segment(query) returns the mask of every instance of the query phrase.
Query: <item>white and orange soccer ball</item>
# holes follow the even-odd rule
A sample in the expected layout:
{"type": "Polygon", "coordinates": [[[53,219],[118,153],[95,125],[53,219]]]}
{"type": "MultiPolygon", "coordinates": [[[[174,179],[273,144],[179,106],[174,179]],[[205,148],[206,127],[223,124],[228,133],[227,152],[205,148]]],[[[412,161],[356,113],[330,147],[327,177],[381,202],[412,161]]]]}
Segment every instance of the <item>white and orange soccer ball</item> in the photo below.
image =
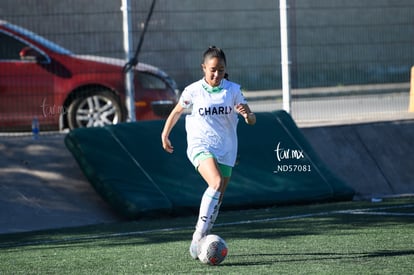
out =
{"type": "Polygon", "coordinates": [[[201,239],[198,245],[198,257],[201,262],[206,264],[213,265],[217,265],[221,263],[226,257],[228,253],[228,248],[226,242],[220,237],[217,235],[211,234],[206,236],[201,239]]]}

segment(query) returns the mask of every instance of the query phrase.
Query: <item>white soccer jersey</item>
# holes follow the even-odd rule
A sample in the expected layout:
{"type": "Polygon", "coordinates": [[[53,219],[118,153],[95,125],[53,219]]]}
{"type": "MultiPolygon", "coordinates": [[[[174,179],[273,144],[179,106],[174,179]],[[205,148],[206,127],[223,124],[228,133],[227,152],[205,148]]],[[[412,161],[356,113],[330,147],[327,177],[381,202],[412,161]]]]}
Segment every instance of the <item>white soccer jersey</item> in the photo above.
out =
{"type": "Polygon", "coordinates": [[[192,112],[186,116],[187,146],[187,156],[196,167],[198,165],[194,162],[195,158],[199,153],[209,151],[216,157],[219,163],[233,167],[235,163],[237,154],[237,132],[238,114],[235,109],[236,104],[247,104],[238,84],[223,79],[218,87],[211,87],[203,78],[185,88],[180,98],[180,104],[185,108],[192,108],[192,112]]]}

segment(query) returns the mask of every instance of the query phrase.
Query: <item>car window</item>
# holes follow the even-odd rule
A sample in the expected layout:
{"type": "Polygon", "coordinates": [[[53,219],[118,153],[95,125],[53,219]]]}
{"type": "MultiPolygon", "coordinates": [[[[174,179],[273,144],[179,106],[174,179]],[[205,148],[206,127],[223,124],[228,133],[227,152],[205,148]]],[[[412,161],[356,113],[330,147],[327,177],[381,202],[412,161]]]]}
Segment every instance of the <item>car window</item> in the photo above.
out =
{"type": "Polygon", "coordinates": [[[7,24],[7,27],[12,30],[17,32],[24,36],[29,38],[42,45],[45,47],[50,49],[60,54],[68,55],[72,55],[72,52],[47,39],[39,35],[21,27],[11,24],[7,24]]]}
{"type": "Polygon", "coordinates": [[[141,86],[146,89],[166,89],[167,86],[165,82],[160,78],[154,75],[147,73],[139,72],[137,78],[138,76],[138,82],[139,80],[141,86]]]}
{"type": "Polygon", "coordinates": [[[16,39],[4,33],[0,32],[0,60],[20,60],[20,56],[19,54],[22,49],[27,46],[27,45],[16,39]]]}

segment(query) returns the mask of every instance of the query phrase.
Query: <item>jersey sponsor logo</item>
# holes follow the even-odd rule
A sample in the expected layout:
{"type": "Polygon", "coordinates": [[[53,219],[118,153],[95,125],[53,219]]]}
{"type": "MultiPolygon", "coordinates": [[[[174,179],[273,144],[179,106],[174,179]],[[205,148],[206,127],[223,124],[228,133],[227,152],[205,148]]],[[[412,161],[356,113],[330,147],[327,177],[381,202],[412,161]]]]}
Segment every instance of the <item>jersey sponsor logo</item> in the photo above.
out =
{"type": "Polygon", "coordinates": [[[198,110],[200,116],[213,115],[227,115],[231,113],[232,111],[232,107],[230,106],[220,106],[216,107],[203,107],[198,110]]]}

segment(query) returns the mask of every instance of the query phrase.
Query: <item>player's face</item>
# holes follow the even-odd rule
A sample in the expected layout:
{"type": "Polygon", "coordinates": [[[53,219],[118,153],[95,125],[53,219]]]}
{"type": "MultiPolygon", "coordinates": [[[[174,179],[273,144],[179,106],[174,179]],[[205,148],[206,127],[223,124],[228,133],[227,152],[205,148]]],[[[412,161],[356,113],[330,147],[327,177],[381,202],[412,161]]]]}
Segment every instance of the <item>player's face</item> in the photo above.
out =
{"type": "Polygon", "coordinates": [[[213,57],[213,58],[205,60],[204,64],[201,65],[203,69],[206,82],[212,87],[219,86],[221,81],[224,77],[225,73],[225,64],[223,60],[219,58],[215,57],[213,57]]]}

